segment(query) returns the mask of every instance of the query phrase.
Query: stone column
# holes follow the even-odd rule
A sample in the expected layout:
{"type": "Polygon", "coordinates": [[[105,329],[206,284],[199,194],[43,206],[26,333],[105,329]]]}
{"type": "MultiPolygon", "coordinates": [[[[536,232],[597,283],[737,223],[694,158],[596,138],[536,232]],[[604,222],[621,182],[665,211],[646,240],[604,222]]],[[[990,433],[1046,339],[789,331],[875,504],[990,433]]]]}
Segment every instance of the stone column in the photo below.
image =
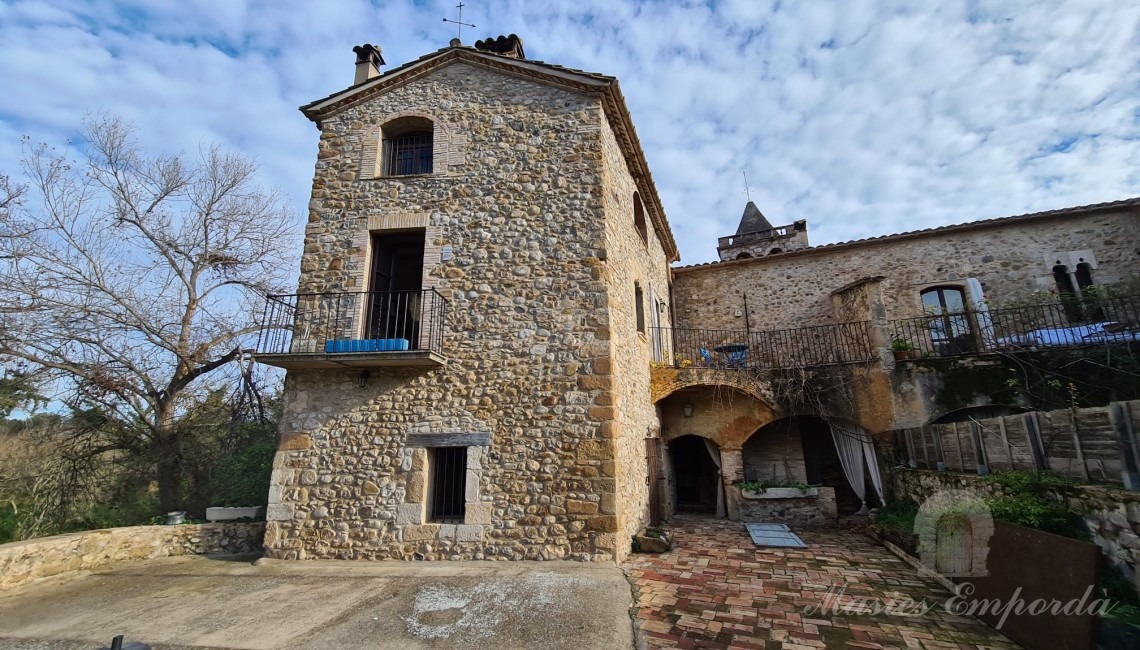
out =
{"type": "Polygon", "coordinates": [[[721,461],[721,471],[725,494],[725,501],[727,517],[731,520],[740,521],[740,495],[735,483],[743,479],[743,458],[741,448],[734,449],[722,449],[720,453],[721,461]]]}

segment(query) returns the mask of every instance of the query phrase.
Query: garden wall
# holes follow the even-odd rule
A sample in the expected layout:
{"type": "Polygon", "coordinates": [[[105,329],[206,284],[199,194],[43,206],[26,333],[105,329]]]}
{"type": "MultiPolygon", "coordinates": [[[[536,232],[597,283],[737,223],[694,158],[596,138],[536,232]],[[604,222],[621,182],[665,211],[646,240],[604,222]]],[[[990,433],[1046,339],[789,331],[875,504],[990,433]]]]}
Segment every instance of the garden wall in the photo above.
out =
{"type": "MultiPolygon", "coordinates": [[[[1140,493],[1103,486],[1082,486],[1077,488],[1077,495],[1067,498],[1068,509],[1082,519],[1090,534],[1093,542],[1100,548],[1106,560],[1120,569],[1140,593],[1140,493]]],[[[920,505],[936,492],[949,489],[966,490],[985,497],[1002,493],[1001,486],[986,481],[979,476],[949,472],[905,470],[895,472],[894,483],[897,498],[913,500],[920,505]]]]}
{"type": "Polygon", "coordinates": [[[896,430],[896,437],[903,447],[912,467],[937,470],[940,462],[946,469],[962,472],[976,472],[979,465],[984,465],[991,471],[1005,469],[1045,469],[1084,481],[1123,485],[1129,471],[1136,477],[1138,450],[1135,433],[1140,427],[1140,401],[1113,402],[1103,407],[1028,413],[896,430]]]}
{"type": "Polygon", "coordinates": [[[0,591],[14,588],[35,580],[71,571],[100,569],[123,561],[151,559],[161,557],[197,554],[228,554],[261,552],[265,522],[241,523],[215,523],[168,526],[138,526],[85,531],[0,545],[0,591]]]}

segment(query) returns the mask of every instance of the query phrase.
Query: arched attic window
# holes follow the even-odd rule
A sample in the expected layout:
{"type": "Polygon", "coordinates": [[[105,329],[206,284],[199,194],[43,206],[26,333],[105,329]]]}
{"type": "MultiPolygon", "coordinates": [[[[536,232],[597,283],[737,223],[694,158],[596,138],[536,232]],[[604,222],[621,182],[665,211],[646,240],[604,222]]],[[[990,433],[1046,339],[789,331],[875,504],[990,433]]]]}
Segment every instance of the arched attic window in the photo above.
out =
{"type": "Polygon", "coordinates": [[[738,254],[735,259],[738,260],[745,259],[749,259],[753,257],[750,253],[745,251],[738,254]]]}
{"type": "Polygon", "coordinates": [[[411,116],[393,120],[382,126],[382,175],[388,177],[427,174],[433,173],[434,130],[432,121],[426,118],[411,116]]]}
{"type": "Polygon", "coordinates": [[[648,232],[644,212],[644,207],[639,193],[635,191],[633,196],[634,210],[634,226],[643,242],[643,244],[648,245],[648,232]]]}

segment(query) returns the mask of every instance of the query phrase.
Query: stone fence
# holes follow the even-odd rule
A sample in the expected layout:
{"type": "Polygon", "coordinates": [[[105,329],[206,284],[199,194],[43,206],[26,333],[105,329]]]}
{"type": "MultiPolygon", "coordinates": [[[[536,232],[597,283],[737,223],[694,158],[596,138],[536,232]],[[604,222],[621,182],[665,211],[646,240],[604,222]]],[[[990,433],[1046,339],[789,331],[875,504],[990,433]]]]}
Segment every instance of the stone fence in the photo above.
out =
{"type": "Polygon", "coordinates": [[[241,523],[219,523],[124,527],[79,532],[0,545],[0,591],[14,588],[35,580],[72,571],[101,569],[119,562],[171,556],[198,554],[228,554],[261,552],[265,522],[245,522],[241,523]]]}
{"type": "MultiPolygon", "coordinates": [[[[1086,485],[1078,488],[1077,494],[1067,498],[1068,510],[1082,519],[1094,542],[1101,550],[1106,560],[1116,566],[1132,581],[1140,594],[1140,493],[1103,486],[1086,485]]],[[[1001,486],[974,475],[951,472],[938,472],[915,470],[896,471],[893,482],[897,498],[912,500],[920,505],[934,494],[943,490],[965,490],[983,497],[1001,494],[1001,486]]]]}
{"type": "Polygon", "coordinates": [[[1123,485],[1131,489],[1140,489],[1140,449],[1135,431],[1140,427],[1140,401],[1114,403],[1101,407],[1027,413],[897,430],[895,434],[912,468],[939,469],[975,473],[1005,469],[1045,469],[1084,481],[1123,485]]]}

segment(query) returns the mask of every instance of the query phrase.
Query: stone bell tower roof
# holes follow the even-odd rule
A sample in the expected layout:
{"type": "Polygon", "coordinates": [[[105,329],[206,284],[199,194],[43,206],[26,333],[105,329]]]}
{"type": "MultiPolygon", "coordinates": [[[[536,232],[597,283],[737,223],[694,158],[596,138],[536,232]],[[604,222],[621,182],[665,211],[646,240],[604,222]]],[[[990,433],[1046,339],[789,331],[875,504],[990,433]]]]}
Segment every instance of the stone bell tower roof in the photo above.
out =
{"type": "Polygon", "coordinates": [[[771,230],[774,228],[753,201],[748,201],[735,235],[741,235],[758,232],[771,230]]]}

